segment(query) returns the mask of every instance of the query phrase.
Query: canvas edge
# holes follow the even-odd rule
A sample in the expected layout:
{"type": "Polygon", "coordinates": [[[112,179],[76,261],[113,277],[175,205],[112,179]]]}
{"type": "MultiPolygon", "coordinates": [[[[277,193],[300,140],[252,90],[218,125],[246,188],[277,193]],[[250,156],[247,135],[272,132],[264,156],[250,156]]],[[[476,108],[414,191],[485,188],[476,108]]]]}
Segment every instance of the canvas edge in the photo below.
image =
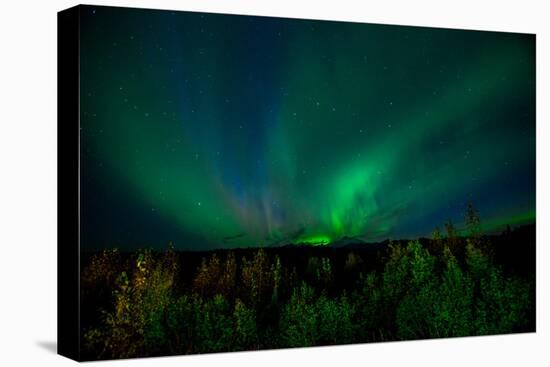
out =
{"type": "Polygon", "coordinates": [[[57,104],[58,127],[57,138],[58,169],[57,176],[57,203],[58,207],[57,218],[57,339],[57,350],[58,354],[77,361],[81,360],[80,353],[80,318],[79,283],[80,253],[79,228],[80,222],[79,197],[80,191],[79,172],[80,168],[79,139],[80,132],[79,105],[79,78],[80,6],[76,6],[57,13],[57,81],[58,85],[57,104]]]}

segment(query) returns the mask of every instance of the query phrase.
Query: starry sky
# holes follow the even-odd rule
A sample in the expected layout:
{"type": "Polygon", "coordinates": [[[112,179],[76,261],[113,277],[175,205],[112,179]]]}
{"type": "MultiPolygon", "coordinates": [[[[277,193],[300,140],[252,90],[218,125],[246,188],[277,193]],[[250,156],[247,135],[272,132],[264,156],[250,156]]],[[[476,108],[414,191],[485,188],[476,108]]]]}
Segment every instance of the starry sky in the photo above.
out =
{"type": "Polygon", "coordinates": [[[171,240],[178,249],[194,250],[281,245],[291,243],[324,244],[350,237],[364,241],[426,236],[450,218],[461,228],[467,202],[475,204],[486,232],[535,221],[535,35],[258,17],[85,6],[81,8],[81,128],[81,245],[84,249],[153,247],[164,249],[171,240]]]}

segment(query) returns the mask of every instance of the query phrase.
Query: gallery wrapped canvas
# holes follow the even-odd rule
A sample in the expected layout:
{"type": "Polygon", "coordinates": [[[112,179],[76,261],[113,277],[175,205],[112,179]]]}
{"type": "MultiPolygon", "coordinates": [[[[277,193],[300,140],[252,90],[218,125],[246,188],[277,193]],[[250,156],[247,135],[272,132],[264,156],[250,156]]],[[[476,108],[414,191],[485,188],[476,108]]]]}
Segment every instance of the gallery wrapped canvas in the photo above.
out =
{"type": "Polygon", "coordinates": [[[58,352],[76,360],[112,359],[516,333],[535,332],[535,35],[509,33],[92,6],[86,5],[59,12],[59,225],[58,352]]]}

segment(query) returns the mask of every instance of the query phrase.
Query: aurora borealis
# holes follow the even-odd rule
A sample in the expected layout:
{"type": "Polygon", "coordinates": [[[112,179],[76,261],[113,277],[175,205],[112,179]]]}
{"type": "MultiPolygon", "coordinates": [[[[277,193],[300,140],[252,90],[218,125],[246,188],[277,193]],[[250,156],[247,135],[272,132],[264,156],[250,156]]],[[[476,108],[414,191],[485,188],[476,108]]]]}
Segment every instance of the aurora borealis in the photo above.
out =
{"type": "Polygon", "coordinates": [[[460,227],[466,203],[473,202],[480,213],[484,229],[489,231],[535,221],[535,39],[533,35],[256,17],[83,6],[81,16],[81,241],[83,248],[121,247],[131,249],[144,245],[163,248],[170,240],[180,249],[201,249],[283,245],[289,243],[325,244],[349,237],[367,241],[424,236],[450,218],[460,227]]]}

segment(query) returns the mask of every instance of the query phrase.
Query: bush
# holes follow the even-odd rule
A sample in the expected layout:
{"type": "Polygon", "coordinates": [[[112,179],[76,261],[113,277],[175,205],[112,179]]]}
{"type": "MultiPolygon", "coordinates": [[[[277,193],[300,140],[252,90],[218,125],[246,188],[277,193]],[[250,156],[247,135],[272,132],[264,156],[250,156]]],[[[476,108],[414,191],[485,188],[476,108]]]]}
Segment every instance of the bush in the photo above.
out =
{"type": "Polygon", "coordinates": [[[195,338],[194,351],[200,353],[231,351],[231,343],[233,332],[233,325],[231,315],[231,307],[222,295],[216,295],[215,298],[204,301],[198,297],[194,299],[195,303],[195,319],[194,323],[195,329],[195,338]]]}
{"type": "Polygon", "coordinates": [[[317,326],[317,311],[314,304],[314,290],[304,282],[299,287],[294,289],[290,301],[284,305],[279,326],[282,346],[289,347],[301,347],[314,345],[318,339],[317,326]]]}
{"type": "Polygon", "coordinates": [[[438,292],[437,301],[434,305],[435,316],[433,322],[434,324],[431,329],[435,331],[433,337],[449,337],[473,335],[473,305],[474,303],[473,282],[469,274],[465,273],[460,267],[456,259],[447,246],[444,251],[445,266],[438,292]]]}
{"type": "Polygon", "coordinates": [[[345,294],[337,299],[332,299],[324,295],[316,298],[312,287],[303,282],[300,287],[295,289],[289,302],[284,306],[281,317],[280,326],[282,345],[288,347],[309,346],[316,345],[346,343],[351,341],[353,337],[352,308],[345,294]]]}
{"type": "Polygon", "coordinates": [[[258,349],[258,338],[255,312],[247,307],[240,299],[236,299],[233,315],[234,323],[234,350],[247,350],[258,349]]]}

